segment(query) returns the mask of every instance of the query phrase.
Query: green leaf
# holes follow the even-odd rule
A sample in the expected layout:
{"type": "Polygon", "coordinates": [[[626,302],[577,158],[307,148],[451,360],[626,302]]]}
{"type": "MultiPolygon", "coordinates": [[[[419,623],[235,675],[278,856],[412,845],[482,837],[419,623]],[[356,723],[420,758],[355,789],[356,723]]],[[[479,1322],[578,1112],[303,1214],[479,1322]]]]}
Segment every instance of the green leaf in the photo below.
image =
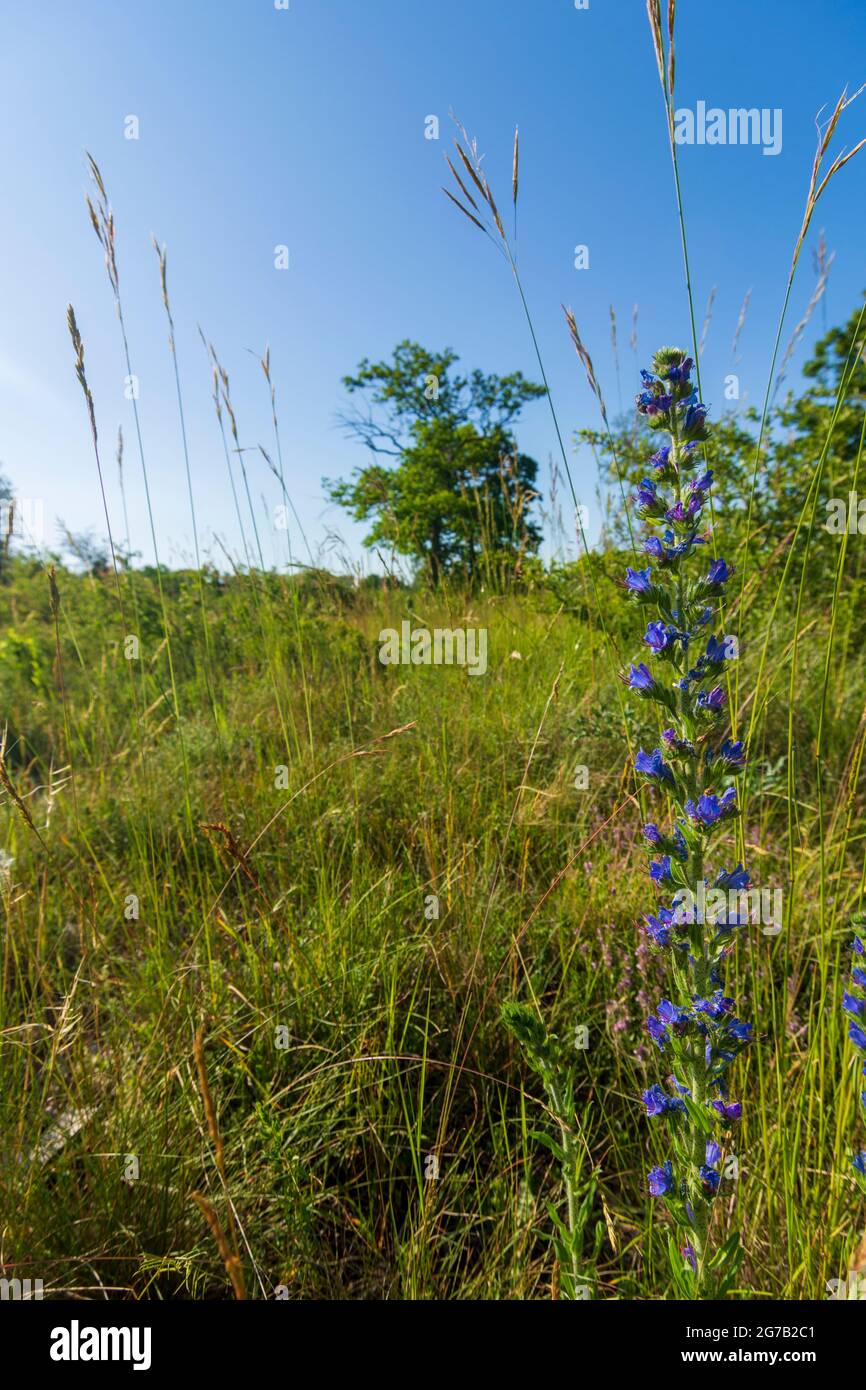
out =
{"type": "Polygon", "coordinates": [[[703,1135],[710,1136],[713,1132],[713,1121],[708,1111],[704,1107],[697,1105],[690,1097],[683,1097],[687,1113],[693,1124],[703,1135]]]}
{"type": "Polygon", "coordinates": [[[565,1155],[560,1145],[555,1141],[551,1135],[544,1131],[538,1130],[532,1130],[528,1132],[528,1137],[543,1145],[557,1158],[560,1163],[565,1163],[565,1155]]]}

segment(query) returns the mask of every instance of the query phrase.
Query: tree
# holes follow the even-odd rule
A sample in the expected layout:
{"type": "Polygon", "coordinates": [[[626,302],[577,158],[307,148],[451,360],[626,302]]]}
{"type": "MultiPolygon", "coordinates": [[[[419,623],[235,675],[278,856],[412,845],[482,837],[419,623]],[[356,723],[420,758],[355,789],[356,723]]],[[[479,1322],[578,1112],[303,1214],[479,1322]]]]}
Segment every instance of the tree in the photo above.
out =
{"type": "Polygon", "coordinates": [[[350,480],[323,482],[330,497],[360,521],[374,520],[364,543],[367,547],[383,546],[414,560],[436,584],[444,574],[458,571],[471,580],[505,564],[518,565],[522,556],[537,549],[542,535],[528,513],[539,495],[535,489],[537,462],[517,450],[512,428],[525,404],[545,394],[545,388],[528,381],[518,372],[501,377],[475,370],[466,376],[455,370],[459,357],[450,349],[434,354],[413,341],[398,344],[391,361],[362,361],[354,375],[344,378],[343,384],[356,403],[340,420],[349,436],[362,441],[374,456],[372,464],[356,470],[350,480]]]}
{"type": "Polygon", "coordinates": [[[110,554],[106,545],[96,539],[91,531],[72,533],[62,522],[59,523],[64,537],[65,547],[82,566],[83,572],[97,577],[108,572],[111,564],[110,554]]]}

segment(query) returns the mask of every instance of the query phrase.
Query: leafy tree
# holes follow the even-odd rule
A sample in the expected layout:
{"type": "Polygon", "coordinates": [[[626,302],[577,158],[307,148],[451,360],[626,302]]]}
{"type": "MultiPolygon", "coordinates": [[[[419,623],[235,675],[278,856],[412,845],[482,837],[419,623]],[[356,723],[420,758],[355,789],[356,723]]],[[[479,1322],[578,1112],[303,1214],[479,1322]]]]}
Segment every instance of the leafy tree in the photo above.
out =
{"type": "Polygon", "coordinates": [[[434,354],[413,341],[399,343],[391,361],[363,362],[343,383],[353,400],[353,408],[340,418],[348,435],[363,442],[374,456],[372,464],[356,470],[350,480],[324,482],[330,497],[359,520],[374,522],[364,544],[369,547],[382,546],[413,559],[435,583],[448,572],[461,571],[470,580],[506,561],[517,566],[523,555],[536,550],[542,535],[528,513],[538,494],[535,489],[538,466],[532,458],[518,452],[512,429],[525,403],[544,395],[544,388],[526,380],[518,371],[502,377],[475,370],[466,376],[455,369],[459,357],[450,349],[434,354]]]}
{"type": "Polygon", "coordinates": [[[107,573],[111,563],[110,554],[106,545],[96,539],[91,531],[76,533],[71,532],[61,521],[60,526],[63,533],[66,549],[81,565],[84,572],[96,576],[107,573]]]}

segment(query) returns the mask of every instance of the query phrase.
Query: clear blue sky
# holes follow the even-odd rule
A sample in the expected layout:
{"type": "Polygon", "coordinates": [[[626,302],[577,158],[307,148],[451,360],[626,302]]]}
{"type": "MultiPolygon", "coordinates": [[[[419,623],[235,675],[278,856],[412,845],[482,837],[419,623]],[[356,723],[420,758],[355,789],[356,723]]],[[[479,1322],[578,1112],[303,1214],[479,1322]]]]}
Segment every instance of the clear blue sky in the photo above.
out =
{"type": "MultiPolygon", "coordinates": [[[[623,398],[634,391],[636,365],[627,344],[633,303],[638,302],[641,362],[656,344],[689,338],[680,251],[660,96],[643,0],[591,0],[587,12],[564,0],[294,0],[286,13],[267,0],[4,0],[0,76],[5,188],[0,276],[0,465],[22,496],[44,498],[49,544],[55,541],[54,518],[105,533],[83,402],[74,375],[64,309],[72,300],[86,345],[114,521],[122,533],[113,457],[117,424],[125,426],[133,543],[150,556],[133,429],[109,288],[83,202],[88,148],[102,167],[117,219],[120,274],[162,556],[176,563],[192,549],[173,384],[151,232],[166,242],[200,526],[239,546],[197,323],[213,338],[229,371],[243,444],[272,443],[264,381],[250,352],[271,344],[291,494],[314,542],[337,527],[358,555],[361,532],[323,498],[321,477],[346,475],[367,456],[336,428],[341,377],[364,356],[384,356],[404,337],[458,350],[466,366],[537,373],[513,286],[502,262],[440,193],[452,106],[486,152],[489,176],[507,202],[514,124],[521,128],[520,260],[556,400],[566,430],[597,422],[594,406],[563,326],[559,304],[571,303],[613,409],[618,396],[609,343],[609,305],[618,314],[623,398]],[[440,142],[424,140],[424,120],[433,113],[442,121],[440,142]],[[573,269],[575,244],[590,246],[590,270],[573,269]],[[273,269],[273,247],[290,247],[291,269],[273,269]],[[124,139],[124,119],[132,113],[141,122],[138,141],[124,139]]],[[[738,367],[744,396],[759,401],[813,151],[816,110],[866,79],[866,6],[862,0],[681,0],[678,47],[678,105],[781,107],[784,145],[776,158],[755,147],[683,147],[681,163],[699,320],[712,285],[719,287],[703,367],[705,399],[720,411],[737,315],[747,287],[754,286],[738,367]]],[[[810,254],[821,226],[836,254],[827,296],[828,323],[847,318],[865,284],[866,162],[853,162],[819,207],[794,293],[791,329],[815,287],[810,254]]],[[[544,402],[532,405],[519,432],[521,446],[545,464],[555,444],[544,402]]],[[[572,464],[579,492],[594,512],[595,465],[584,451],[572,464]]],[[[866,136],[866,93],[843,117],[842,144],[866,136]]],[[[257,492],[279,501],[265,466],[250,457],[257,492]]]]}

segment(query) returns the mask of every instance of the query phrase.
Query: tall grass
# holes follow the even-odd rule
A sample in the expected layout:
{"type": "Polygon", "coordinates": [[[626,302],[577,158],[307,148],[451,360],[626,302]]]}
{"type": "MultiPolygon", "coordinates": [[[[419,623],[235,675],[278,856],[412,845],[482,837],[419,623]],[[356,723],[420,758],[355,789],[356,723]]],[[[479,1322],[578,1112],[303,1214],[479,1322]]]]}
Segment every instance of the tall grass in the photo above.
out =
{"type": "MultiPolygon", "coordinates": [[[[585,1025],[591,1048],[576,1077],[582,1162],[595,1174],[590,1236],[598,1298],[660,1298],[668,1294],[667,1231],[644,1197],[645,1135],[638,1096],[653,1078],[643,1027],[643,999],[658,992],[658,969],[635,922],[644,904],[628,748],[652,731],[617,679],[632,624],[614,581],[623,557],[588,553],[568,575],[568,601],[520,551],[525,497],[514,500],[514,547],[504,569],[485,554],[484,588],[452,581],[437,590],[338,579],[287,552],[292,574],[267,572],[244,455],[263,456],[291,512],[268,352],[261,361],[272,405],[273,451],[240,437],[225,370],[204,335],[242,556],[225,575],[203,566],[177,572],[119,564],[110,514],[112,572],[85,576],[20,558],[7,561],[0,590],[0,685],[4,699],[0,881],[5,917],[0,966],[0,1274],[42,1277],[47,1291],[93,1297],[549,1298],[562,1277],[547,1237],[560,1166],[536,1136],[550,1125],[549,1101],[499,1022],[501,1003],[519,996],[536,1005],[562,1037],[585,1025]],[[489,630],[489,676],[477,682],[460,669],[381,666],[377,634],[422,611],[428,626],[474,625],[489,630]],[[574,766],[590,768],[589,790],[575,789],[574,766]],[[130,631],[141,639],[138,662],[125,659],[130,631]],[[233,453],[250,515],[240,507],[233,453]]],[[[850,912],[862,906],[866,867],[861,771],[866,750],[866,680],[857,657],[864,633],[843,539],[828,593],[807,584],[809,556],[830,542],[816,511],[829,438],[795,531],[771,571],[749,563],[752,523],[740,559],[739,625],[763,635],[743,652],[734,708],[751,747],[741,844],[765,883],[786,886],[786,923],[778,940],[753,933],[736,966],[735,992],[762,1035],[737,1068],[747,1107],[735,1196],[745,1252],[741,1296],[815,1299],[848,1267],[865,1215],[846,1163],[856,1101],[833,997],[850,912]]],[[[513,275],[537,347],[518,264],[472,142],[464,139],[452,168],[465,214],[493,238],[513,275]]],[[[196,496],[162,252],[158,252],[191,516],[196,496]]],[[[118,307],[113,215],[95,164],[100,203],[92,213],[118,307]]],[[[73,341],[99,461],[97,418],[76,323],[73,341]]],[[[673,92],[673,5],[667,53],[657,20],[666,103],[673,92]]],[[[573,314],[567,327],[591,384],[596,376],[573,314]]],[[[516,231],[520,153],[515,139],[511,197],[516,231]]],[[[684,256],[687,225],[672,143],[684,256]]],[[[861,477],[862,439],[849,484],[861,477]]]]}

